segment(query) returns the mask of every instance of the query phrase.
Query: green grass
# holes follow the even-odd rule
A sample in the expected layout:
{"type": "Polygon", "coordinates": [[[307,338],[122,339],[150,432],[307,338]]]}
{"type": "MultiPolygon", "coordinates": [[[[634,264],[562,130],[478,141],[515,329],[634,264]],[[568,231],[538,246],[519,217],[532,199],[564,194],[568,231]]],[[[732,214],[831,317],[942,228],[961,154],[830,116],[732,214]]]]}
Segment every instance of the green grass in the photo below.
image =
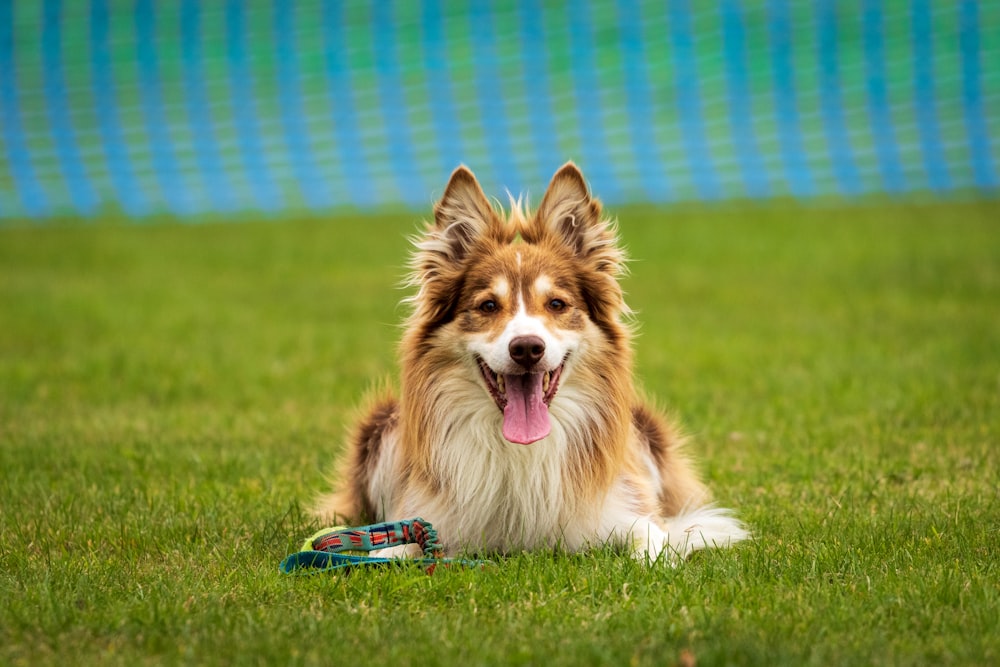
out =
{"type": "Polygon", "coordinates": [[[1000,206],[996,203],[873,203],[808,207],[789,204],[619,211],[624,238],[636,260],[625,286],[643,327],[636,343],[639,373],[647,390],[684,419],[716,496],[751,523],[758,539],[735,549],[703,553],[676,570],[643,567],[609,551],[573,556],[544,553],[509,557],[489,571],[442,571],[430,577],[408,568],[340,576],[284,577],[276,566],[316,526],[301,510],[319,490],[354,406],[371,382],[393,374],[402,293],[396,287],[415,220],[407,216],[192,226],[107,224],[4,230],[0,245],[0,664],[606,664],[810,664],[987,664],[1000,662],[1000,206]]]}

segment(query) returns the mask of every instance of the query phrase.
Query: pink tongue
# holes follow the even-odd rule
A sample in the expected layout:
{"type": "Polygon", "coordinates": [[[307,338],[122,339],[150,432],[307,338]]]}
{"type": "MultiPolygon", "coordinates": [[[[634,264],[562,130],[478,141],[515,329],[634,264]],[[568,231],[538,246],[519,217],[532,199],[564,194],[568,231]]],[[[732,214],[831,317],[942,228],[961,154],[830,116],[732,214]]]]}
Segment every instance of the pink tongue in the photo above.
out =
{"type": "Polygon", "coordinates": [[[528,373],[521,375],[504,375],[507,398],[507,402],[504,411],[503,434],[508,441],[520,444],[530,444],[547,436],[551,429],[548,409],[543,400],[542,373],[528,373]]]}

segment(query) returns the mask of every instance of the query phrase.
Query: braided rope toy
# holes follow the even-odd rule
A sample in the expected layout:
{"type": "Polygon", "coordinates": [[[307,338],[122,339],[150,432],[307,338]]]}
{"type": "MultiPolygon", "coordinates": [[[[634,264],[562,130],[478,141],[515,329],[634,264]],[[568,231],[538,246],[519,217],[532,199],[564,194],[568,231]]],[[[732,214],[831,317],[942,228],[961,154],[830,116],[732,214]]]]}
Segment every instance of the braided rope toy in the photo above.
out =
{"type": "Polygon", "coordinates": [[[300,551],[287,556],[280,564],[281,572],[287,574],[300,574],[341,569],[347,571],[356,566],[378,566],[402,562],[410,562],[421,565],[429,575],[439,564],[446,566],[481,567],[492,563],[487,561],[452,559],[443,558],[443,549],[436,531],[430,523],[420,518],[382,523],[358,527],[347,527],[339,526],[320,530],[305,541],[300,551]],[[416,543],[423,550],[423,557],[407,559],[362,555],[367,552],[416,543]]]}

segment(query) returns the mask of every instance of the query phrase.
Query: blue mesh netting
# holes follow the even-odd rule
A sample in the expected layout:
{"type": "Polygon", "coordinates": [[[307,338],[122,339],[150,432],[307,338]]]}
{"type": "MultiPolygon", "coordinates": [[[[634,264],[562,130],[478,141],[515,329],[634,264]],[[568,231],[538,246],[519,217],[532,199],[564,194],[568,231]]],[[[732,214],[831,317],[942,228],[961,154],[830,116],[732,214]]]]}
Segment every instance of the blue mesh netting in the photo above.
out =
{"type": "Polygon", "coordinates": [[[284,1],[0,0],[0,220],[120,210],[130,215],[313,209],[390,204],[428,206],[458,162],[470,164],[490,192],[539,193],[556,167],[569,158],[579,162],[598,194],[610,202],[957,191],[995,191],[1000,183],[1000,3],[965,0],[860,0],[856,2],[768,0],[466,1],[451,0],[352,2],[333,0],[284,1]]]}

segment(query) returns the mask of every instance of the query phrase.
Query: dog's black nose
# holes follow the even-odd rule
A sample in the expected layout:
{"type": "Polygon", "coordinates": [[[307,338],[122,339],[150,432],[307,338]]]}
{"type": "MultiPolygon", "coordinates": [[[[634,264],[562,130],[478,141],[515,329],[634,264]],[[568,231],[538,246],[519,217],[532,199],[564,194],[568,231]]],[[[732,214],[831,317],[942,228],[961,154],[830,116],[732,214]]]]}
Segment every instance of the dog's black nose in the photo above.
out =
{"type": "Polygon", "coordinates": [[[541,360],[545,352],[545,343],[539,336],[521,336],[513,339],[509,345],[509,352],[511,359],[526,369],[530,369],[541,360]]]}

